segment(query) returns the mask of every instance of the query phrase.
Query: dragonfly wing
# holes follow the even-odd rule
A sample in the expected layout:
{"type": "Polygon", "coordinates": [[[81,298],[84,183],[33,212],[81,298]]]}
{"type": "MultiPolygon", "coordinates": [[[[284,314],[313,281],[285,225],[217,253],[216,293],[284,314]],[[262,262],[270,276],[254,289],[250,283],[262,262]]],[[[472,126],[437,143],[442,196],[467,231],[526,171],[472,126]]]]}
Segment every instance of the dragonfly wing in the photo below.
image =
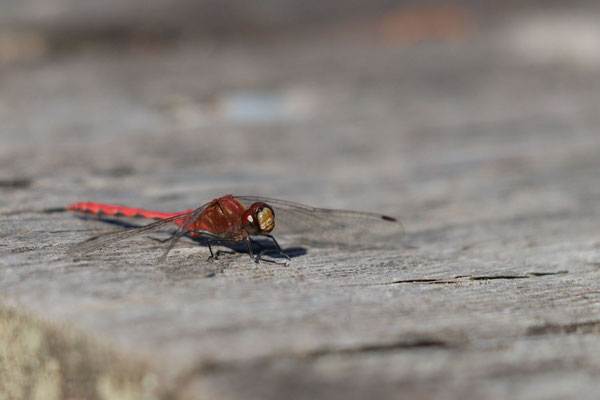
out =
{"type": "Polygon", "coordinates": [[[341,247],[366,248],[396,248],[401,246],[401,241],[404,231],[402,224],[395,219],[381,214],[365,212],[319,208],[282,200],[251,196],[237,196],[235,197],[249,206],[253,202],[262,201],[273,207],[275,215],[275,228],[272,234],[281,234],[288,235],[295,240],[312,245],[321,246],[333,245],[341,247]]]}
{"type": "Polygon", "coordinates": [[[171,242],[167,250],[161,259],[171,250],[177,241],[187,232],[194,222],[202,213],[209,203],[208,203],[190,212],[151,223],[141,227],[135,227],[102,234],[95,236],[73,246],[67,251],[71,256],[82,255],[102,249],[110,246],[116,242],[137,236],[142,234],[160,230],[170,224],[178,224],[179,228],[171,239],[171,242]]]}
{"type": "Polygon", "coordinates": [[[212,204],[212,201],[202,206],[191,212],[186,214],[179,227],[171,239],[169,246],[157,261],[158,263],[162,263],[166,258],[168,254],[173,248],[179,239],[187,233],[194,224],[201,216],[205,210],[208,205],[212,204]]]}

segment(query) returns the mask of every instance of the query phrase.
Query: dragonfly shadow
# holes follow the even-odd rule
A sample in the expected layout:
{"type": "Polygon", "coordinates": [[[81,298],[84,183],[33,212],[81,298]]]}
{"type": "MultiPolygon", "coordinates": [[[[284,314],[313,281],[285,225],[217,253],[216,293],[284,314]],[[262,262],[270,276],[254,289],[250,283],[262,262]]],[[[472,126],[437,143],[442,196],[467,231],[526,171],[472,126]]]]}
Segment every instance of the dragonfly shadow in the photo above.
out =
{"type": "MultiPolygon", "coordinates": [[[[307,254],[307,249],[302,247],[290,247],[281,249],[284,254],[281,254],[277,247],[268,239],[258,238],[254,237],[251,241],[252,250],[255,254],[259,254],[276,259],[295,258],[307,254]]],[[[237,242],[219,241],[211,238],[211,246],[225,247],[237,253],[248,253],[248,250],[246,246],[243,242],[237,242]]],[[[190,237],[190,239],[208,248],[209,238],[205,237],[190,237]]]]}
{"type": "MultiPolygon", "coordinates": [[[[271,258],[280,259],[286,258],[285,254],[290,258],[298,257],[307,254],[307,249],[303,247],[294,247],[282,248],[283,253],[282,255],[270,239],[253,237],[251,241],[252,249],[255,254],[260,254],[265,255],[271,258]]],[[[211,246],[225,247],[237,253],[248,253],[246,245],[242,242],[236,242],[220,241],[215,239],[211,239],[211,246]]],[[[100,221],[117,226],[123,229],[136,228],[144,226],[119,219],[103,218],[100,221]]],[[[194,237],[186,236],[191,240],[207,248],[210,241],[208,237],[194,237]]],[[[154,237],[153,238],[149,232],[148,237],[153,240],[162,243],[168,242],[172,236],[162,239],[154,237]]],[[[94,220],[98,221],[97,217],[77,216],[86,220],[94,220]]],[[[165,228],[165,233],[169,230],[165,228]]],[[[168,233],[172,235],[172,231],[168,233]]]]}

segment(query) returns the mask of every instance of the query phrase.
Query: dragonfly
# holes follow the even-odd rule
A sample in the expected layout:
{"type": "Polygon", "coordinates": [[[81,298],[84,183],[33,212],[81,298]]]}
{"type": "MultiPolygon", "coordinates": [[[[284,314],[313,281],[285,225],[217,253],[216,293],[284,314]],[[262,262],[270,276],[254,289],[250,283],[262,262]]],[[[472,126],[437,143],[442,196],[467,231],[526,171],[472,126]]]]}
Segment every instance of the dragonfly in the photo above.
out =
{"type": "Polygon", "coordinates": [[[262,253],[255,254],[251,245],[253,237],[264,237],[271,240],[279,254],[286,258],[286,265],[290,258],[282,249],[272,233],[287,235],[291,238],[310,245],[364,248],[376,248],[388,245],[397,246],[404,232],[402,224],[396,218],[376,213],[322,208],[318,208],[289,201],[255,196],[235,196],[228,194],[206,203],[195,209],[181,212],[170,213],[123,206],[89,202],[80,202],[67,206],[67,210],[86,216],[93,216],[101,218],[116,217],[144,218],[157,221],[144,226],[138,226],[97,235],[73,246],[68,252],[72,255],[85,254],[108,247],[116,242],[143,234],[163,229],[169,225],[176,225],[177,229],[171,236],[169,245],[157,262],[164,261],[177,242],[185,235],[193,238],[206,237],[210,255],[209,260],[217,259],[211,245],[222,243],[244,243],[251,258],[258,263],[262,258],[262,253]]]}

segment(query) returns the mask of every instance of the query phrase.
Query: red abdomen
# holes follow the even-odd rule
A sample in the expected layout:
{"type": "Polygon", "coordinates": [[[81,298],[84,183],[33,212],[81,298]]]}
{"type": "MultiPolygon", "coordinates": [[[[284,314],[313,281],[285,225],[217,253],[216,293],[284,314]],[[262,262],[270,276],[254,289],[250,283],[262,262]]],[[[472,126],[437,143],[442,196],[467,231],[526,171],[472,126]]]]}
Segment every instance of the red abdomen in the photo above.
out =
{"type": "Polygon", "coordinates": [[[166,213],[162,212],[145,210],[143,209],[98,203],[88,202],[78,202],[66,207],[67,210],[79,213],[85,215],[91,215],[99,217],[120,217],[143,218],[158,220],[164,219],[185,213],[186,212],[174,213],[166,213]]]}

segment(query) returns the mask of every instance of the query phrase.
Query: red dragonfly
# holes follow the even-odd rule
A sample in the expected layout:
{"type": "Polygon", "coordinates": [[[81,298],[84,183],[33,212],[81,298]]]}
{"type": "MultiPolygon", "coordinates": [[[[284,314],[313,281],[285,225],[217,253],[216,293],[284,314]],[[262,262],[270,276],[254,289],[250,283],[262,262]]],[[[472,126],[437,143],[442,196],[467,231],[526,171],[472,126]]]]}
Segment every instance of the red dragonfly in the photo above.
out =
{"type": "Polygon", "coordinates": [[[145,226],[125,229],[98,235],[74,246],[69,252],[73,254],[88,253],[108,246],[117,241],[152,231],[160,230],[169,224],[176,224],[178,228],[170,240],[170,244],[158,261],[163,261],[179,239],[186,234],[192,237],[206,236],[211,259],[215,258],[211,245],[219,242],[244,243],[252,259],[257,262],[261,259],[260,254],[254,255],[251,245],[251,236],[263,236],[271,239],[279,253],[289,260],[289,256],[283,252],[277,241],[270,233],[275,230],[279,233],[288,234],[305,243],[320,245],[331,245],[361,247],[379,247],[386,244],[398,245],[403,231],[402,225],[394,218],[376,213],[318,208],[282,200],[250,196],[238,196],[226,195],[209,202],[193,210],[174,213],[167,213],[99,203],[81,202],[70,205],[66,209],[84,215],[101,217],[137,217],[158,220],[145,226]]]}

